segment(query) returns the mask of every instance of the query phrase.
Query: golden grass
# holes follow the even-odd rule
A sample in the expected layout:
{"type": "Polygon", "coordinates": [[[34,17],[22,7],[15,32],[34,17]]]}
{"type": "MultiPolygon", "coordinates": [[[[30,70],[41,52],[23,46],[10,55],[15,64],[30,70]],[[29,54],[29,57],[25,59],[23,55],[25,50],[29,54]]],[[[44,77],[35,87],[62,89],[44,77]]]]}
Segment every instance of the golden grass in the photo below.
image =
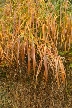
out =
{"type": "Polygon", "coordinates": [[[10,0],[8,4],[7,2],[4,7],[2,12],[2,16],[0,20],[0,43],[1,41],[0,49],[0,53],[1,61],[0,66],[9,66],[16,62],[18,69],[19,64],[24,63],[25,57],[27,54],[28,61],[27,65],[28,69],[28,74],[30,74],[31,69],[33,66],[34,74],[36,77],[36,82],[39,75],[41,71],[42,65],[44,65],[44,75],[47,81],[48,76],[48,72],[50,68],[52,69],[54,76],[56,76],[57,81],[59,87],[59,73],[61,73],[62,77],[62,79],[65,83],[65,72],[63,63],[60,56],[59,57],[57,48],[62,48],[65,50],[69,50],[70,48],[70,44],[72,41],[71,37],[72,35],[72,19],[70,15],[65,11],[67,10],[69,5],[68,2],[64,2],[61,4],[60,11],[60,17],[58,14],[56,10],[55,11],[55,6],[49,1],[46,5],[45,2],[42,0],[36,2],[38,3],[36,3],[32,0],[24,0],[16,1],[10,0]],[[38,54],[40,59],[36,59],[36,57],[38,54]],[[37,63],[38,61],[38,65],[37,63]]]}

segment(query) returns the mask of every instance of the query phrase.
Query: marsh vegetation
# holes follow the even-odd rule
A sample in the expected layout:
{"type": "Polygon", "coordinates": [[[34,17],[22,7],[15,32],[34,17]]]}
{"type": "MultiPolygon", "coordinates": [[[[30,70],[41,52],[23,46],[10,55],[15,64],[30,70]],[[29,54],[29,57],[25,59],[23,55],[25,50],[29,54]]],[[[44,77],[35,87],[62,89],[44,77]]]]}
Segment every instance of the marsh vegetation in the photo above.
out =
{"type": "Polygon", "coordinates": [[[48,0],[48,2],[43,0],[7,0],[3,2],[1,2],[0,9],[0,86],[1,104],[0,108],[71,108],[71,104],[72,86],[72,78],[71,80],[72,74],[72,3],[68,0],[48,0]]]}

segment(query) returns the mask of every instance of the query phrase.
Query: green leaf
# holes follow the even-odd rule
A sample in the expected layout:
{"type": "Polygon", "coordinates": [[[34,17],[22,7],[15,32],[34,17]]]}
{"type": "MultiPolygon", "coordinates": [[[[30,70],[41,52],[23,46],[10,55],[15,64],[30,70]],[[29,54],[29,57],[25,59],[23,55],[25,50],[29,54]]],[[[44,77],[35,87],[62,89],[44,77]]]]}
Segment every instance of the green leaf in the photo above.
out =
{"type": "Polygon", "coordinates": [[[70,63],[69,68],[72,68],[72,63],[70,63]]]}

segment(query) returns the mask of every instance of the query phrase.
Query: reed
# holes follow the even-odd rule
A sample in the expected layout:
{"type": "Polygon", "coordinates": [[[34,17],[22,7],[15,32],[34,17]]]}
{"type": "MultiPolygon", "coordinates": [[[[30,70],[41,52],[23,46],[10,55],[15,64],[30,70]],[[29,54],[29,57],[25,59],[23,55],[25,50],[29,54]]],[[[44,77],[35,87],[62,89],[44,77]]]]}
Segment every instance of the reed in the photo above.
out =
{"type": "Polygon", "coordinates": [[[63,63],[61,59],[60,55],[58,55],[58,49],[68,50],[70,49],[70,45],[72,41],[72,19],[71,14],[72,14],[70,10],[71,9],[71,5],[69,1],[61,0],[61,3],[60,0],[54,2],[54,4],[52,0],[50,0],[46,3],[42,0],[34,2],[33,0],[9,0],[9,2],[6,2],[4,6],[3,5],[2,13],[0,21],[0,56],[1,61],[0,66],[10,66],[14,64],[15,61],[18,70],[19,64],[25,65],[24,64],[25,59],[26,61],[26,56],[28,61],[26,65],[28,69],[28,74],[30,74],[31,70],[31,68],[33,68],[35,77],[37,82],[38,76],[40,74],[42,66],[44,66],[44,70],[43,70],[46,81],[47,82],[49,69],[53,70],[53,74],[57,80],[59,86],[60,83],[59,78],[59,73],[61,73],[61,77],[63,82],[65,82],[65,78],[66,76],[63,63]],[[39,58],[36,57],[39,56],[39,58]]]}

